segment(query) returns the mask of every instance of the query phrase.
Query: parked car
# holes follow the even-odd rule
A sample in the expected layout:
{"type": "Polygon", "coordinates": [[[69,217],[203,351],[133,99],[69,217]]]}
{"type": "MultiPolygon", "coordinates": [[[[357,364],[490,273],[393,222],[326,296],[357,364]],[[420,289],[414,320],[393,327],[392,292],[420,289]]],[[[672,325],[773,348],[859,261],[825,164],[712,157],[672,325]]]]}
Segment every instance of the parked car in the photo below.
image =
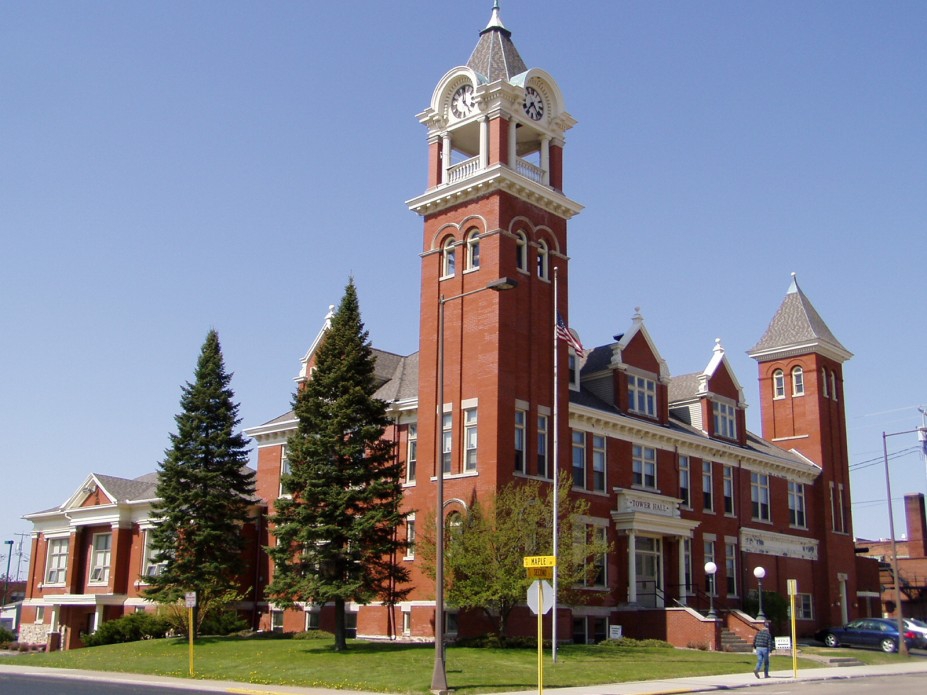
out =
{"type": "Polygon", "coordinates": [[[927,623],[922,620],[913,618],[906,618],[904,621],[906,630],[908,630],[915,633],[915,642],[914,646],[920,649],[927,649],[927,623]]]}
{"type": "MultiPolygon", "coordinates": [[[[851,621],[844,626],[828,628],[817,633],[815,637],[829,647],[849,646],[870,647],[880,648],[883,652],[893,652],[898,650],[898,631],[896,621],[890,619],[872,618],[864,618],[851,621]]],[[[917,634],[907,629],[904,634],[905,645],[909,648],[913,647],[917,639],[917,634]]]]}

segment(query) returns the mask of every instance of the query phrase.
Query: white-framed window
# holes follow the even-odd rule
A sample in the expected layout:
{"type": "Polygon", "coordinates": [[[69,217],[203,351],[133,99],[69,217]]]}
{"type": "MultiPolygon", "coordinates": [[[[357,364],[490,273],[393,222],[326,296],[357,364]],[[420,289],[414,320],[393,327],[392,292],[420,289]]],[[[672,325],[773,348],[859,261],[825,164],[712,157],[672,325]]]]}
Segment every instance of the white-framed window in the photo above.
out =
{"type": "Polygon", "coordinates": [[[89,583],[100,584],[108,583],[110,575],[111,553],[112,534],[108,532],[94,534],[92,538],[92,545],[89,583]]]}
{"type": "Polygon", "coordinates": [[[280,449],[280,481],[278,493],[278,497],[282,497],[287,494],[283,481],[283,477],[290,474],[290,463],[286,451],[286,447],[284,444],[280,449]]]}
{"type": "Polygon", "coordinates": [[[514,450],[514,471],[521,473],[525,473],[526,441],[526,426],[527,414],[525,410],[521,409],[515,409],[514,450]]]}
{"type": "Polygon", "coordinates": [[[796,594],[795,608],[796,614],[795,616],[796,620],[805,620],[809,621],[814,620],[813,599],[813,594],[803,593],[796,594]]]}
{"type": "Polygon", "coordinates": [[[45,620],[45,616],[46,606],[37,606],[36,611],[35,624],[43,624],[45,620]]]}
{"type": "Polygon", "coordinates": [[[657,486],[656,450],[652,448],[639,445],[632,445],[632,481],[635,486],[656,490],[657,486]]]}
{"type": "Polygon", "coordinates": [[[830,374],[831,388],[831,396],[834,401],[836,401],[838,396],[837,391],[836,372],[831,370],[830,374]]]}
{"type": "Polygon", "coordinates": [[[702,470],[703,511],[714,512],[713,495],[713,467],[711,461],[703,461],[702,470]]]}
{"type": "Polygon", "coordinates": [[[406,483],[414,483],[416,479],[417,457],[417,423],[409,423],[407,430],[407,450],[406,473],[406,483]]]}
{"type": "Polygon", "coordinates": [[[796,366],[791,370],[792,384],[792,396],[799,396],[804,394],[804,376],[802,367],[796,366]]]}
{"type": "Polygon", "coordinates": [[[537,472],[538,476],[547,478],[551,477],[548,465],[549,456],[548,439],[548,415],[544,414],[539,414],[538,419],[537,440],[538,438],[537,459],[537,472]]]}
{"type": "Polygon", "coordinates": [[[468,231],[466,237],[466,270],[477,270],[480,266],[480,237],[479,230],[474,228],[468,231]]]}
{"type": "Polygon", "coordinates": [[[546,280],[549,278],[549,254],[548,247],[545,241],[538,241],[537,260],[537,275],[539,279],[546,280]]]}
{"type": "Polygon", "coordinates": [[[580,386],[580,363],[571,346],[568,356],[569,385],[572,390],[579,390],[580,386]]]}
{"type": "Polygon", "coordinates": [[[592,440],[593,487],[594,491],[604,492],[606,487],[606,437],[599,435],[593,435],[592,440]]]}
{"type": "Polygon", "coordinates": [[[306,613],[306,630],[308,631],[320,629],[320,609],[316,607],[311,607],[306,613]]]}
{"type": "Polygon", "coordinates": [[[845,513],[844,494],[844,487],[842,483],[838,483],[837,486],[838,521],[839,525],[834,529],[843,534],[847,532],[845,513]]]}
{"type": "Polygon", "coordinates": [[[694,594],[693,587],[692,543],[690,538],[686,538],[682,540],[683,546],[684,580],[685,585],[684,590],[686,595],[694,594]]]}
{"type": "Polygon", "coordinates": [[[629,410],[631,412],[645,415],[649,417],[656,417],[656,381],[635,375],[628,375],[629,410]]]}
{"type": "Polygon", "coordinates": [[[283,633],[284,629],[284,611],[280,609],[271,609],[271,632],[283,633]]]}
{"type": "Polygon", "coordinates": [[[585,569],[583,581],[583,586],[590,587],[607,587],[607,565],[605,553],[598,553],[591,555],[593,546],[597,544],[604,548],[607,541],[607,527],[599,524],[586,523],[576,525],[574,533],[574,541],[575,551],[584,564],[585,569]]]}
{"type": "Polygon", "coordinates": [[[729,404],[716,401],[712,401],[712,406],[714,430],[715,436],[730,439],[737,439],[736,416],[736,407],[729,404]]]}
{"type": "Polygon", "coordinates": [[[780,399],[785,398],[785,379],[784,372],[780,369],[776,369],[773,374],[773,395],[774,399],[780,399]]]}
{"type": "Polygon", "coordinates": [[[805,506],[805,488],[803,484],[798,482],[788,481],[788,503],[791,527],[806,528],[807,524],[805,506]]]}
{"type": "Polygon", "coordinates": [[[415,515],[411,514],[406,517],[406,545],[407,543],[405,559],[415,559],[415,544],[416,536],[415,515]]]}
{"type": "Polygon", "coordinates": [[[402,630],[404,636],[410,636],[412,631],[411,611],[402,611],[402,630]]]}
{"type": "Polygon", "coordinates": [[[737,543],[726,539],[725,544],[725,571],[727,596],[738,596],[737,583],[737,565],[736,561],[737,553],[737,543]]]}
{"type": "Polygon", "coordinates": [[[444,473],[450,473],[452,465],[452,448],[453,436],[452,432],[453,422],[452,413],[444,413],[442,420],[442,463],[444,473]]]}
{"type": "Polygon", "coordinates": [[[727,465],[722,465],[723,485],[723,498],[724,514],[729,515],[734,515],[735,504],[734,501],[734,470],[733,466],[727,465]]]}
{"type": "Polygon", "coordinates": [[[528,244],[526,236],[523,232],[519,231],[516,234],[516,270],[524,272],[528,272],[528,244]]]}
{"type": "Polygon", "coordinates": [[[690,461],[688,456],[679,456],[679,497],[681,501],[681,507],[691,508],[691,478],[690,461]]]}
{"type": "Polygon", "coordinates": [[[822,394],[826,399],[829,395],[828,384],[827,371],[823,366],[821,369],[821,374],[822,394]]]}
{"type": "Polygon", "coordinates": [[[454,276],[456,271],[456,241],[452,238],[448,238],[444,243],[442,249],[442,278],[449,278],[454,276]]]}
{"type": "Polygon", "coordinates": [[[463,410],[464,422],[464,467],[466,471],[474,471],[477,467],[477,421],[478,417],[477,412],[477,408],[468,408],[463,410]]]}
{"type": "Polygon", "coordinates": [[[578,489],[586,489],[586,433],[578,430],[572,430],[571,440],[572,444],[572,457],[573,485],[578,489]]]}
{"type": "MultiPolygon", "coordinates": [[[[715,550],[716,546],[716,542],[714,538],[706,538],[704,541],[704,560],[706,565],[709,562],[716,562],[716,555],[715,550]]],[[[712,596],[716,596],[716,580],[717,574],[711,574],[705,573],[705,592],[712,596]]]]}
{"type": "Polygon", "coordinates": [[[48,541],[48,557],[46,567],[45,584],[64,584],[66,581],[69,547],[69,538],[55,538],[48,541]]]}
{"type": "Polygon", "coordinates": [[[152,544],[152,539],[153,529],[145,529],[143,573],[144,577],[148,577],[159,576],[166,569],[166,562],[155,562],[155,557],[157,553],[152,544]]]}
{"type": "Polygon", "coordinates": [[[751,472],[751,492],[752,514],[753,519],[760,521],[770,521],[770,502],[769,475],[755,472],[751,472]]]}

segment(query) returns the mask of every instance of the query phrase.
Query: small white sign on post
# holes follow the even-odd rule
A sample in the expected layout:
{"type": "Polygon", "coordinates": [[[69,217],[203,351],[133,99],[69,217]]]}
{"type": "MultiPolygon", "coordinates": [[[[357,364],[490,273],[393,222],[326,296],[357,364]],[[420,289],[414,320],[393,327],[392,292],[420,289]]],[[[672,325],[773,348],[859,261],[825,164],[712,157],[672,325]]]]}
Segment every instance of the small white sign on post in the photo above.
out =
{"type": "Polygon", "coordinates": [[[791,637],[787,636],[782,637],[774,637],[774,649],[779,650],[790,651],[792,647],[791,637]]]}
{"type": "Polygon", "coordinates": [[[622,629],[623,631],[623,625],[609,625],[609,639],[616,640],[623,638],[622,629]]]}
{"type": "Polygon", "coordinates": [[[553,603],[553,588],[550,583],[545,580],[535,580],[529,587],[527,593],[527,603],[533,614],[538,615],[540,610],[540,614],[545,614],[551,610],[553,603]],[[539,584],[540,586],[540,600],[544,603],[539,607],[539,584]]]}
{"type": "Polygon", "coordinates": [[[196,607],[196,591],[192,592],[186,592],[185,597],[185,608],[192,608],[196,607]]]}

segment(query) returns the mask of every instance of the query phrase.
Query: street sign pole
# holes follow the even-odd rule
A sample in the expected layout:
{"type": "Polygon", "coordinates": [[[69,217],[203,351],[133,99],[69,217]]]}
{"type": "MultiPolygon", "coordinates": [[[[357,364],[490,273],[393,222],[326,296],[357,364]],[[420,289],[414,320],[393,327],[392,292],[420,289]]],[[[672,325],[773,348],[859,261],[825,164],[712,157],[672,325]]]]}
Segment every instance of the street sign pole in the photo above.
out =
{"type": "Polygon", "coordinates": [[[539,695],[543,695],[543,615],[545,611],[543,603],[543,589],[541,581],[536,581],[537,587],[538,612],[537,621],[537,644],[538,674],[538,689],[539,695]]]}
{"type": "Polygon", "coordinates": [[[193,610],[196,605],[196,591],[185,593],[185,602],[188,612],[188,625],[189,647],[189,673],[191,677],[194,676],[194,631],[193,610]]]}
{"type": "Polygon", "coordinates": [[[798,592],[796,579],[787,579],[787,591],[790,601],[790,620],[791,626],[792,648],[793,678],[797,678],[798,673],[797,656],[796,622],[795,607],[795,598],[798,592]]]}

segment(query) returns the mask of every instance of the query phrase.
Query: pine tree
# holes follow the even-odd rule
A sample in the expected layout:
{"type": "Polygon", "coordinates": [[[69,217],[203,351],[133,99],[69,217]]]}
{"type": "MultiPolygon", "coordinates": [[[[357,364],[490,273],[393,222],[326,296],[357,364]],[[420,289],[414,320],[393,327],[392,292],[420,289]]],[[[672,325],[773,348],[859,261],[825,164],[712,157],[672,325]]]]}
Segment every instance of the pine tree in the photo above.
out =
{"type": "Polygon", "coordinates": [[[288,441],[286,452],[290,472],[280,481],[288,494],[276,501],[276,513],[271,520],[277,543],[267,549],[274,563],[274,577],[266,592],[279,607],[292,607],[296,602],[335,603],[335,649],[346,649],[344,610],[347,601],[367,602],[376,597],[390,604],[402,598],[402,585],[408,582],[408,571],[395,559],[406,544],[396,532],[407,514],[402,512],[401,466],[395,456],[393,444],[382,437],[389,423],[385,402],[376,398],[375,361],[361,317],[355,287],[352,279],[316,353],[311,376],[294,397],[294,411],[299,425],[288,441]]]}
{"type": "Polygon", "coordinates": [[[144,578],[151,585],[146,592],[147,597],[161,603],[173,603],[190,591],[197,592],[196,627],[209,611],[218,610],[238,599],[243,546],[242,525],[247,522],[254,492],[254,472],[246,468],[248,453],[244,436],[235,430],[240,422],[233,392],[229,387],[231,375],[226,372],[218,336],[215,330],[210,330],[201,350],[192,386],[189,382],[182,388],[181,412],[175,416],[177,431],[169,436],[171,444],[160,466],[157,493],[159,500],[152,513],[158,520],[150,535],[151,548],[155,551],[154,562],[165,562],[165,570],[157,576],[144,578]]]}

